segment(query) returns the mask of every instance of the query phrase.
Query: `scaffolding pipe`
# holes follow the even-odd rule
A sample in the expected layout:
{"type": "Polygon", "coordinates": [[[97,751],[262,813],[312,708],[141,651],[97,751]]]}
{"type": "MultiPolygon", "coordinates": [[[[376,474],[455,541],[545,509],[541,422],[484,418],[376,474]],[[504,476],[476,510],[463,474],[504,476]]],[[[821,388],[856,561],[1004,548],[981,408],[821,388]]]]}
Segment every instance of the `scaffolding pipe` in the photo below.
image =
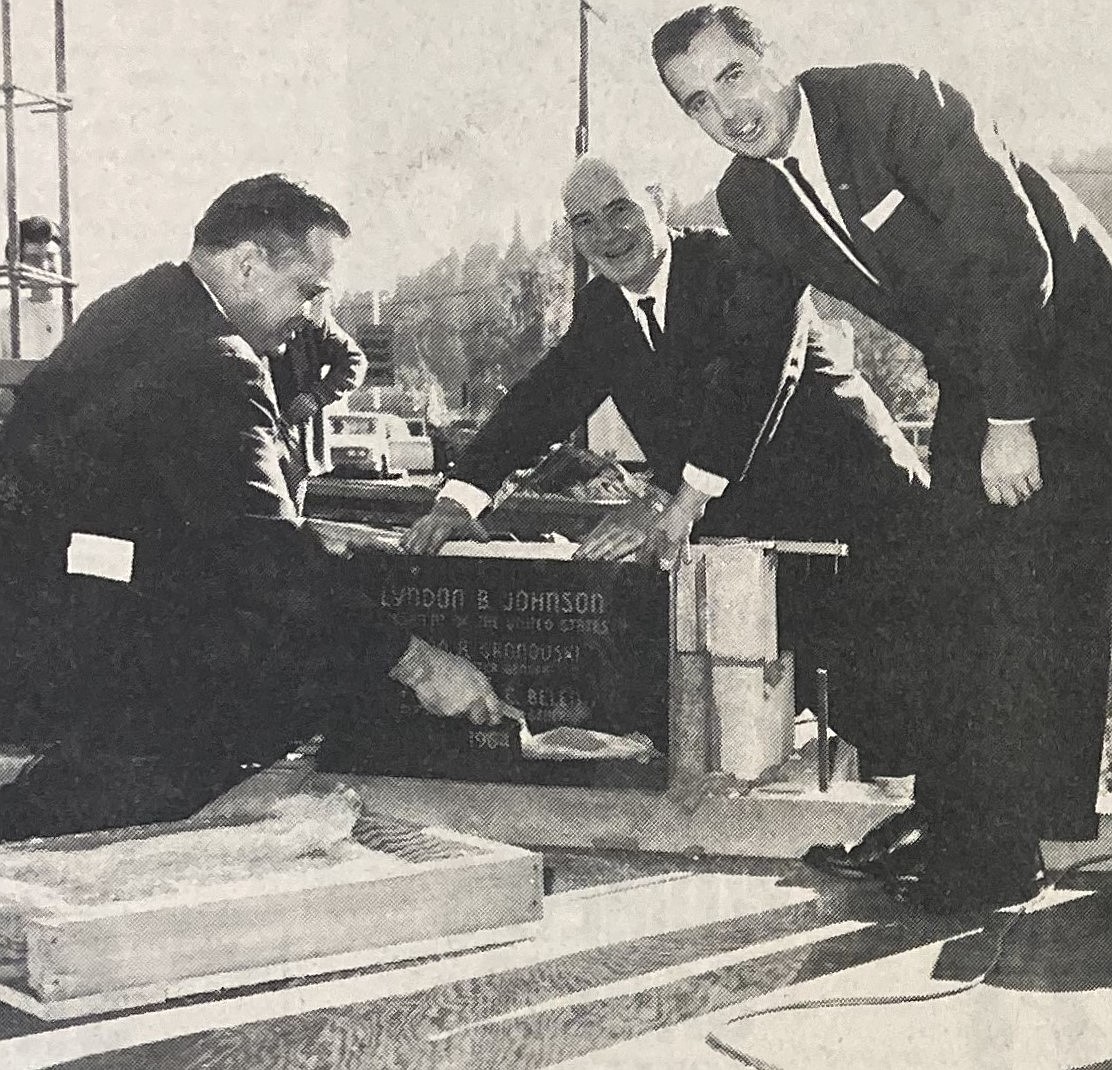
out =
{"type": "MultiPolygon", "coordinates": [[[[2,33],[3,71],[7,187],[6,191],[8,231],[9,239],[18,235],[18,212],[16,194],[15,105],[15,91],[12,58],[11,0],[0,0],[0,29],[2,33]]],[[[20,250],[17,242],[9,240],[6,246],[10,308],[9,324],[12,356],[18,359],[21,355],[21,347],[19,265],[20,250]]]]}
{"type": "MultiPolygon", "coordinates": [[[[73,279],[72,268],[70,206],[68,132],[68,100],[64,0],[55,0],[55,92],[62,102],[56,110],[59,189],[59,225],[61,240],[61,274],[67,279],[73,279]]],[[[73,289],[71,285],[63,285],[61,289],[64,332],[68,332],[72,325],[74,316],[73,301],[73,289]]]]}

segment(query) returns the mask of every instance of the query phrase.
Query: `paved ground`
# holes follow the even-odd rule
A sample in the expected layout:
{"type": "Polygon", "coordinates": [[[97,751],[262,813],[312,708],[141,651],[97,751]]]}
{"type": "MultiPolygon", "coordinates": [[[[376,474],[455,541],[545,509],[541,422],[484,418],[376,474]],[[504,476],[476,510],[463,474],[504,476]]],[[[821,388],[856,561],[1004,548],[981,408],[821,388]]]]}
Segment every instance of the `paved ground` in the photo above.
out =
{"type": "MultiPolygon", "coordinates": [[[[556,851],[545,853],[551,879],[541,933],[531,942],[389,967],[185,1000],[158,1008],[55,1026],[0,1006],[0,1069],[25,1070],[63,1064],[85,1070],[433,1070],[558,1067],[562,1070],[697,1070],[744,1065],[729,1051],[745,1053],[781,1070],[857,1068],[979,1070],[1112,1070],[1112,876],[1084,873],[1008,932],[999,969],[976,991],[937,1002],[790,1013],[730,1024],[757,1001],[938,992],[964,983],[987,968],[1012,914],[939,920],[909,916],[864,887],[818,881],[796,863],[556,851]]],[[[283,786],[297,785],[287,769],[283,786]]]]}
{"type": "Polygon", "coordinates": [[[794,984],[811,997],[934,991],[974,977],[990,963],[1005,916],[943,920],[909,918],[861,888],[816,884],[794,864],[733,861],[690,863],[664,857],[555,853],[547,857],[554,878],[541,935],[530,943],[319,980],[183,1001],[157,1009],[54,1028],[5,1008],[0,1010],[0,1067],[25,1070],[65,1063],[81,1070],[394,1070],[554,1067],[601,1070],[736,1066],[739,1061],[706,1043],[707,1033],[782,1070],[848,1067],[991,1069],[1112,1067],[1112,888],[1104,877],[1076,880],[1077,892],[1020,921],[1007,940],[1001,968],[981,990],[934,1004],[786,1014],[731,1026],[728,1022],[755,998],[795,998],[794,984]]]}

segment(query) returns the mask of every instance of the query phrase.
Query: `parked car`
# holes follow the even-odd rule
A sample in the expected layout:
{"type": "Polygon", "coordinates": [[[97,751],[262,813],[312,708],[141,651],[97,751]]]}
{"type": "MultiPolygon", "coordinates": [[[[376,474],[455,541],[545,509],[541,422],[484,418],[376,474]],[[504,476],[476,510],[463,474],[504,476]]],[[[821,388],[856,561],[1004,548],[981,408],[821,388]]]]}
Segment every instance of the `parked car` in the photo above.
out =
{"type": "Polygon", "coordinates": [[[427,434],[413,434],[413,424],[423,431],[423,422],[414,420],[409,422],[397,415],[385,413],[341,412],[330,415],[333,470],[336,475],[389,478],[410,471],[431,471],[433,467],[433,446],[427,434]]]}
{"type": "Polygon", "coordinates": [[[392,421],[396,419],[398,424],[391,422],[390,426],[396,429],[398,433],[391,432],[388,437],[388,455],[391,467],[395,469],[423,473],[432,472],[435,467],[433,442],[427,431],[424,421],[418,418],[387,417],[392,421]]]}

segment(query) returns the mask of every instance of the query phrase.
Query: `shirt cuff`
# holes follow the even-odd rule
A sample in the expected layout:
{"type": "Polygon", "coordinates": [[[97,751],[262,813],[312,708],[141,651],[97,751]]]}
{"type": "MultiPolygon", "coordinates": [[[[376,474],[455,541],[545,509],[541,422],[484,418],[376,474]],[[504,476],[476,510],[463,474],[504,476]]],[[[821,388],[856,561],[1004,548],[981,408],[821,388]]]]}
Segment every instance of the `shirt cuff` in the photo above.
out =
{"type": "Polygon", "coordinates": [[[690,464],[686,464],[682,473],[683,480],[697,491],[709,497],[720,498],[729,485],[729,480],[721,476],[706,471],[690,464]]]}
{"type": "Polygon", "coordinates": [[[473,519],[477,519],[490,505],[492,501],[491,496],[479,488],[463,481],[451,479],[447,481],[438,494],[438,499],[446,498],[455,502],[463,507],[473,519]]]}
{"type": "Polygon", "coordinates": [[[988,421],[989,425],[1003,426],[1028,425],[1032,423],[1034,419],[1033,417],[1029,418],[1001,419],[988,417],[988,421]]]}

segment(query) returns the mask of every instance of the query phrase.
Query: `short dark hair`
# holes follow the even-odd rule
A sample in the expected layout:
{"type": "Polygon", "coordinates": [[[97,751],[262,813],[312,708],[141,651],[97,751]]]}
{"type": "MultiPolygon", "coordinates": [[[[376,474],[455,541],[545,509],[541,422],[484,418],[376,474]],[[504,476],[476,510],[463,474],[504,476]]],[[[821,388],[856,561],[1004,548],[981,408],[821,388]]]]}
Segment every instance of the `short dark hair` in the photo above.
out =
{"type": "MultiPolygon", "coordinates": [[[[29,243],[46,244],[53,242],[61,243],[61,233],[58,225],[45,216],[37,215],[21,219],[18,224],[19,246],[19,254],[17,258],[21,260],[24,246],[29,243]]],[[[4,252],[9,256],[13,250],[13,243],[10,236],[4,252]]]]}
{"type": "Polygon", "coordinates": [[[696,36],[704,29],[715,24],[720,25],[732,39],[752,50],[759,56],[763,56],[768,44],[758,27],[736,6],[706,4],[688,10],[660,26],[652,39],[652,54],[659,74],[664,82],[664,66],[670,60],[687,52],[696,36]]]}
{"type": "Polygon", "coordinates": [[[240,181],[229,187],[212,202],[194,229],[194,248],[229,249],[244,241],[255,241],[273,255],[304,244],[310,230],[318,226],[333,231],[344,239],[350,235],[350,226],[334,206],[309,190],[305,184],[280,173],[271,173],[240,181]]]}

